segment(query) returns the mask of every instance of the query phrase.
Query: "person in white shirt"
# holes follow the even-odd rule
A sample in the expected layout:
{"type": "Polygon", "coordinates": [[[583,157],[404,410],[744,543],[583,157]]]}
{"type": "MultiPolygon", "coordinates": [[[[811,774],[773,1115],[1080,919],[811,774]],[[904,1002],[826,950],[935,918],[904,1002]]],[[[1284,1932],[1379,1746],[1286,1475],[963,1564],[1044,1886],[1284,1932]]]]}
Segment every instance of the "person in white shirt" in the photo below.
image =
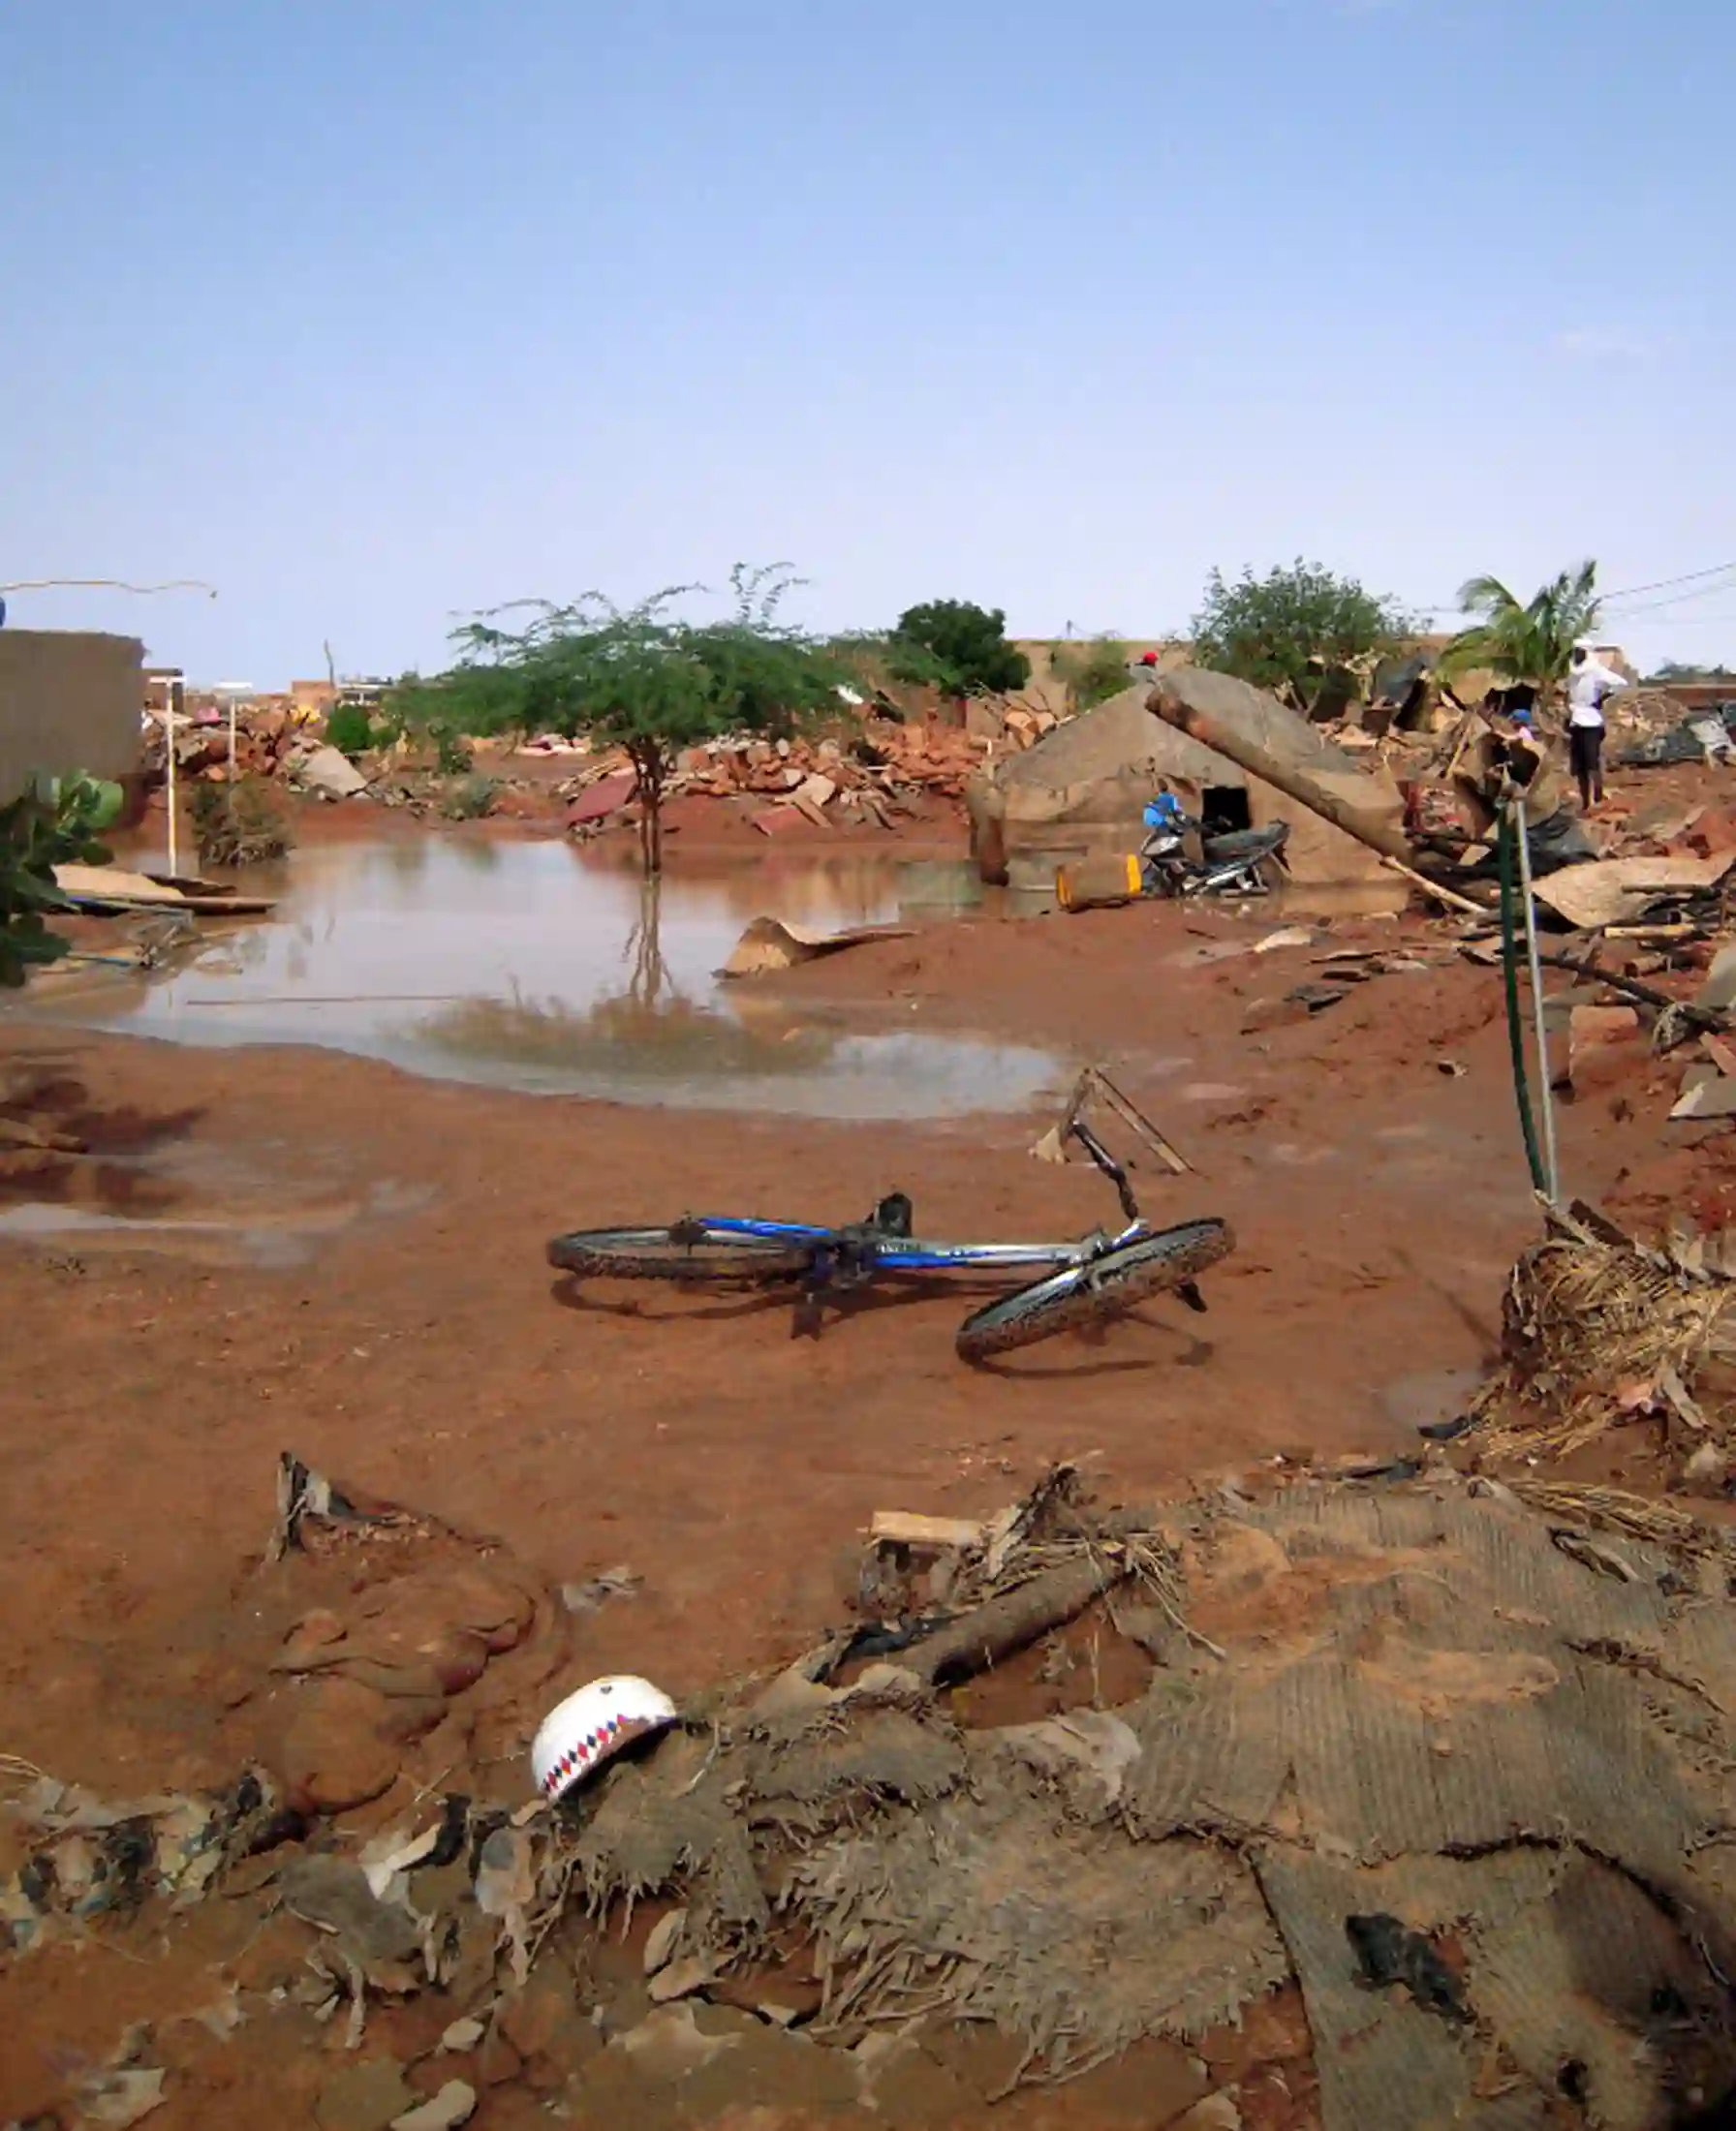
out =
{"type": "Polygon", "coordinates": [[[1602,803],[1601,753],[1605,730],[1603,704],[1607,696],[1628,685],[1621,674],[1598,660],[1588,645],[1580,644],[1572,650],[1567,683],[1569,757],[1572,773],[1578,783],[1583,812],[1602,803]]]}

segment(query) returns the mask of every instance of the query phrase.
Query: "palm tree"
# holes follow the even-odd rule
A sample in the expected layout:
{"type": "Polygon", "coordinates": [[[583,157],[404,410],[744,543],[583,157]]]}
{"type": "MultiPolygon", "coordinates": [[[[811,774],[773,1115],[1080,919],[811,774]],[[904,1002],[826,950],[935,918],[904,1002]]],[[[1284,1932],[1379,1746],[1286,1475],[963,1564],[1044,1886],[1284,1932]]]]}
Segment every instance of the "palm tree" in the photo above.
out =
{"type": "Polygon", "coordinates": [[[1566,679],[1575,643],[1596,628],[1600,605],[1595,591],[1596,564],[1589,560],[1543,585],[1528,603],[1493,576],[1476,576],[1462,586],[1457,597],[1462,610],[1480,619],[1453,639],[1439,661],[1439,668],[1444,678],[1477,668],[1489,668],[1510,685],[1526,684],[1534,689],[1538,711],[1547,709],[1566,679]]]}

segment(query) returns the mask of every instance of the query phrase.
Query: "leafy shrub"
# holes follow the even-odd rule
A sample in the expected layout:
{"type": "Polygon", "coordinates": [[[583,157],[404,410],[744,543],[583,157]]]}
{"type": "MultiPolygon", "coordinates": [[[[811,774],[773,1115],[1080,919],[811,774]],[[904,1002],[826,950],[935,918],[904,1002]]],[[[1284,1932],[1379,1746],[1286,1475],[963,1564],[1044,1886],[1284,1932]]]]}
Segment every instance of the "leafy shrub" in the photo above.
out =
{"type": "Polygon", "coordinates": [[[201,781],[193,788],[191,811],[202,864],[220,867],[245,866],[283,856],[292,846],[293,837],[288,818],[270,786],[258,777],[244,777],[232,784],[201,781]]]}
{"type": "Polygon", "coordinates": [[[339,703],[327,718],[325,736],[326,743],[352,759],[370,751],[378,742],[367,709],[358,704],[339,703]]]}

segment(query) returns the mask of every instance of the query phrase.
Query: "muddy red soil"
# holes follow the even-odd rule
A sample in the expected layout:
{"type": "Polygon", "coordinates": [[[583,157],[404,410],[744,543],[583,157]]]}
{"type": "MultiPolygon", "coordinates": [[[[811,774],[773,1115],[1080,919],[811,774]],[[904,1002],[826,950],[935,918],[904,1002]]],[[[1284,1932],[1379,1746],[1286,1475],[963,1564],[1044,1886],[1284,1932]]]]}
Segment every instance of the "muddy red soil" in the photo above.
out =
{"type": "MultiPolygon", "coordinates": [[[[1137,1173],[1149,1214],[1226,1216],[1240,1247],[1206,1282],[1207,1316],[1160,1301],[1094,1340],[1070,1336],[975,1373],[953,1355],[960,1291],[876,1292],[807,1341],[784,1302],[560,1285],[543,1263],[544,1240],[569,1227],[670,1218],[687,1208],[849,1220],[893,1187],[913,1192],[921,1232],[970,1238],[1073,1235],[1113,1218],[1113,1198],[1091,1170],[1030,1158],[1049,1116],[972,1118],[941,1127],[853,1127],[600,1105],[444,1086],[314,1049],[213,1052],[5,1024],[0,1064],[17,1084],[5,1113],[78,1134],[91,1153],[0,1155],[0,1216],[41,1204],[171,1223],[146,1236],[117,1226],[0,1244],[9,1387],[0,1425],[0,1746],[110,1796],[231,1780],[216,1736],[229,1682],[218,1650],[262,1557],[280,1450],[507,1544],[558,1584],[625,1562],[643,1588],[577,1624],[575,1675],[642,1670],[674,1693],[795,1653],[844,1616],[863,1529],[877,1507],[987,1514],[1059,1455],[1082,1460],[1124,1498],[1176,1489],[1274,1459],[1408,1450],[1418,1420],[1444,1416],[1495,1352],[1505,1269],[1537,1225],[1514,1119],[1498,973],[1452,957],[1450,931],[1418,918],[1341,922],[1313,949],[1245,950],[1278,922],[1143,906],[1070,918],[957,921],[790,973],[780,993],[852,1008],[864,1026],[973,1031],[1102,1061],[1195,1165],[1188,1177],[1137,1173]],[[1331,944],[1414,949],[1440,966],[1374,977],[1318,1016],[1245,1035],[1252,1008],[1313,977],[1331,944]]],[[[1723,1130],[1665,1125],[1678,1074],[1634,1040],[1600,1057],[1560,1117],[1568,1185],[1645,1226],[1679,1211],[1721,1222],[1736,1177],[1723,1130]]],[[[0,2122],[41,2091],[46,2051],[96,2045],[154,2005],[135,1960],[97,1952],[0,1981],[16,2093],[0,2068],[0,2122]]]]}

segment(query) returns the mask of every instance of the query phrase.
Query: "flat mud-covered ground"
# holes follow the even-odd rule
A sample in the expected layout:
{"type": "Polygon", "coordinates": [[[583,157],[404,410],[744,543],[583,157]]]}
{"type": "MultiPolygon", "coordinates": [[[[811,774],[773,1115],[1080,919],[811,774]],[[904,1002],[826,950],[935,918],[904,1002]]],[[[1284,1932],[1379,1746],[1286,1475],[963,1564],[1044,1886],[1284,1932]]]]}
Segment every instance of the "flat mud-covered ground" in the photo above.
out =
{"type": "MultiPolygon", "coordinates": [[[[1419,918],[1338,921],[1312,948],[1245,951],[1295,911],[1231,916],[1149,905],[1070,918],[945,922],[767,980],[780,998],[930,1033],[963,1033],[1100,1060],[1194,1164],[1190,1176],[1136,1172],[1149,1215],[1226,1217],[1239,1247],[1205,1282],[1206,1316],[1162,1300],[1097,1338],[1067,1337],[973,1372],[952,1351],[965,1294],[879,1290],[803,1340],[785,1301],[561,1285],[544,1263],[545,1239],[568,1227],[666,1220],[686,1209],[851,1220],[895,1187],[912,1192],[921,1234],[973,1239],[1070,1236],[1114,1220],[1113,1196],[1093,1171],[1031,1158],[1055,1110],[867,1126],[610,1105],[442,1084],[326,1050],[184,1048],[26,1022],[0,1025],[9,1116],[78,1135],[90,1153],[0,1152],[0,1316],[10,1329],[0,1474],[0,1748],[61,1778],[120,1798],[232,1780],[223,1715],[238,1694],[229,1652],[270,1529],[279,1452],[504,1544],[557,1586],[625,1564],[642,1583],[573,1625],[572,1683],[611,1670],[645,1673],[674,1694],[793,1656],[847,1615],[864,1527],[878,1508],[986,1516],[1055,1458],[1075,1458],[1123,1499],[1173,1492],[1271,1460],[1405,1451],[1418,1423],[1452,1414],[1497,1347],[1504,1273],[1536,1225],[1514,1118],[1498,973],[1455,958],[1450,930],[1419,918]],[[1311,979],[1333,945],[1415,953],[1433,966],[1375,976],[1318,1017],[1243,1032],[1253,1007],[1311,979]]],[[[1664,1124],[1679,1074],[1632,1040],[1598,1058],[1560,1115],[1569,1187],[1644,1225],[1677,1211],[1721,1220],[1736,1173],[1722,1138],[1664,1124]]],[[[41,2107],[67,2051],[101,2055],[127,2021],[164,2017],[166,2002],[125,1946],[0,1976],[0,2123],[41,2107]]],[[[199,2083],[154,2121],[224,2121],[199,2083]]],[[[186,1948],[163,1969],[168,1998],[193,1992],[186,1948]]],[[[530,1791],[510,1767],[487,1777],[498,1792],[530,1791]]],[[[477,2121],[520,2121],[498,2097],[477,2121]]]]}

